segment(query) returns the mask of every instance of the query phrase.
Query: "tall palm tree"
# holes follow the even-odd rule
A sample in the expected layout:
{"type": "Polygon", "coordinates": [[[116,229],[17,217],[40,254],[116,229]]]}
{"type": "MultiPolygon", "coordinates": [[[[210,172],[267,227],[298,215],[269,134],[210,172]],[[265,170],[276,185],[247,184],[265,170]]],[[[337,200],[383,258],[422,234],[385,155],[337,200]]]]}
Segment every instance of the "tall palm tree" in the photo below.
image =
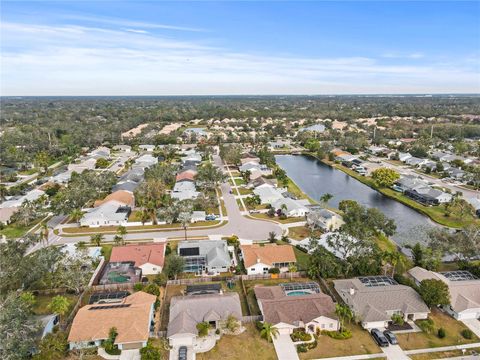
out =
{"type": "Polygon", "coordinates": [[[82,218],[83,214],[81,210],[79,209],[75,209],[70,213],[70,217],[72,221],[77,222],[82,218]]]}
{"type": "Polygon", "coordinates": [[[191,216],[192,216],[190,212],[181,212],[178,217],[177,220],[179,221],[183,228],[185,233],[185,240],[187,240],[187,227],[188,225],[191,221],[191,216]]]}
{"type": "Polygon", "coordinates": [[[97,246],[101,246],[102,241],[104,240],[104,236],[102,234],[98,233],[91,236],[90,241],[91,243],[96,245],[97,246]]]}
{"type": "Polygon", "coordinates": [[[293,277],[293,273],[297,272],[297,266],[293,263],[288,266],[288,270],[290,274],[290,278],[292,279],[293,277]]]}
{"type": "Polygon", "coordinates": [[[278,336],[279,332],[277,328],[273,326],[273,324],[266,322],[264,322],[263,325],[261,332],[261,337],[265,338],[268,341],[266,342],[271,342],[278,336]]]}
{"type": "Polygon", "coordinates": [[[47,225],[48,224],[44,223],[41,225],[41,229],[40,233],[41,239],[43,246],[48,245],[49,234],[49,230],[47,225]]]}
{"type": "Polygon", "coordinates": [[[125,243],[125,235],[127,234],[127,230],[125,226],[119,226],[117,229],[117,234],[120,238],[121,241],[120,241],[122,245],[125,243]]]}
{"type": "Polygon", "coordinates": [[[343,304],[339,304],[337,303],[335,307],[335,314],[339,317],[340,323],[340,328],[343,329],[345,320],[347,320],[350,322],[353,318],[353,314],[351,310],[347,305],[343,304]]]}

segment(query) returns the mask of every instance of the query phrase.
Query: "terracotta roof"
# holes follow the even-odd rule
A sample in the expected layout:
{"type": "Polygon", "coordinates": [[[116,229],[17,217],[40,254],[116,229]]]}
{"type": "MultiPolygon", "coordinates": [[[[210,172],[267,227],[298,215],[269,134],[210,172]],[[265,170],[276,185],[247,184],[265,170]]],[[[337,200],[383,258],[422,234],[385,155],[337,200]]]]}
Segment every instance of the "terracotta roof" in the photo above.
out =
{"type": "Polygon", "coordinates": [[[115,342],[117,344],[122,343],[147,341],[149,337],[150,319],[151,308],[157,297],[143,292],[137,292],[123,299],[121,303],[109,304],[94,304],[85,306],[80,309],[74,319],[72,325],[68,338],[68,342],[84,342],[107,339],[110,328],[115,327],[118,333],[115,342]]]}
{"type": "Polygon", "coordinates": [[[177,173],[176,179],[177,183],[179,181],[189,180],[190,181],[194,181],[195,174],[194,176],[193,172],[187,170],[187,171],[182,172],[178,174],[177,173]]]}
{"type": "Polygon", "coordinates": [[[141,245],[129,245],[125,246],[113,247],[110,259],[110,262],[116,262],[135,261],[135,267],[139,267],[144,264],[148,263],[156,265],[163,267],[164,263],[165,245],[164,243],[155,243],[157,244],[141,245]]]}
{"type": "Polygon", "coordinates": [[[335,312],[335,305],[330,296],[322,293],[318,293],[298,296],[286,296],[280,286],[256,286],[254,290],[256,297],[261,304],[262,314],[265,321],[273,324],[277,324],[281,322],[294,325],[301,321],[307,323],[321,316],[324,316],[332,319],[336,319],[335,312]]]}
{"type": "Polygon", "coordinates": [[[296,258],[293,249],[292,245],[286,245],[266,244],[262,246],[255,244],[253,245],[242,245],[241,247],[244,259],[244,263],[246,268],[254,265],[258,262],[271,266],[275,263],[296,262],[296,258]]]}
{"type": "Polygon", "coordinates": [[[99,200],[95,201],[94,207],[97,207],[107,202],[114,200],[119,202],[125,205],[132,207],[134,206],[135,198],[133,194],[131,192],[123,190],[119,190],[112,193],[107,196],[102,200],[99,200]]]}

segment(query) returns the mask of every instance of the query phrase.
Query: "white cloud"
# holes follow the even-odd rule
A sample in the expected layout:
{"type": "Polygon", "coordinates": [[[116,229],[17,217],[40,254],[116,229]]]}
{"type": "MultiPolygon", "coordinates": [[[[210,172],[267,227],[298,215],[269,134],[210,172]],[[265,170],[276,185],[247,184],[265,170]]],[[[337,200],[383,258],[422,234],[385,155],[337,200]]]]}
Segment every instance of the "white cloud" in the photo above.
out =
{"type": "Polygon", "coordinates": [[[1,26],[2,48],[1,61],[2,65],[1,86],[3,95],[114,95],[223,94],[282,94],[383,93],[436,92],[479,92],[479,76],[474,64],[466,62],[442,63],[415,61],[411,63],[407,59],[400,64],[385,63],[378,59],[365,57],[321,57],[281,56],[236,52],[213,46],[208,42],[189,41],[151,33],[136,27],[127,27],[119,29],[70,25],[52,26],[3,22],[1,26]]]}

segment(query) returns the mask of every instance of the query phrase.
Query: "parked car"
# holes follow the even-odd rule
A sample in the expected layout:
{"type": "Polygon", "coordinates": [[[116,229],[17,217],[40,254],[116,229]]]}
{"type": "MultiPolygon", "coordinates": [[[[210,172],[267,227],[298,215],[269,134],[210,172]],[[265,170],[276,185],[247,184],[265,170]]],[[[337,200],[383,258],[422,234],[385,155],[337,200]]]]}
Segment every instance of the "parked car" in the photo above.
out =
{"type": "Polygon", "coordinates": [[[185,346],[181,346],[179,349],[178,356],[178,360],[187,360],[187,347],[185,346]]]}
{"type": "Polygon", "coordinates": [[[371,334],[377,344],[381,347],[388,347],[389,345],[389,343],[387,339],[381,331],[375,328],[371,330],[371,334]]]}
{"type": "Polygon", "coordinates": [[[395,335],[391,331],[385,330],[383,333],[384,335],[390,343],[390,344],[395,345],[399,344],[398,343],[398,341],[395,335]]]}
{"type": "Polygon", "coordinates": [[[207,221],[211,221],[216,220],[216,215],[212,214],[208,215],[205,217],[206,222],[207,221]]]}

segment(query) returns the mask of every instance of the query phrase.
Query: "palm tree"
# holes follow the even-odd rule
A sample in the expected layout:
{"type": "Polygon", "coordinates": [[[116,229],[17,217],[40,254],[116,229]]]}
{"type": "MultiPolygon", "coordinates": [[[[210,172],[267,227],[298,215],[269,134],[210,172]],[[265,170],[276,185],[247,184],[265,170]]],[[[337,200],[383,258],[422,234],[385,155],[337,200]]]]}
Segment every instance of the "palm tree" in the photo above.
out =
{"type": "Polygon", "coordinates": [[[127,230],[125,226],[119,226],[117,229],[117,233],[120,238],[120,243],[123,245],[125,241],[124,240],[125,235],[127,234],[127,230]]]}
{"type": "Polygon", "coordinates": [[[270,243],[275,243],[277,239],[276,238],[276,233],[272,231],[270,232],[269,233],[268,239],[270,243]]]}
{"type": "Polygon", "coordinates": [[[75,209],[70,213],[70,217],[73,222],[77,222],[82,218],[83,214],[81,210],[79,209],[75,209]]]}
{"type": "Polygon", "coordinates": [[[347,320],[350,322],[353,317],[353,314],[350,308],[346,305],[337,303],[335,307],[335,314],[339,317],[340,323],[340,329],[343,329],[345,320],[347,320]]]}
{"type": "Polygon", "coordinates": [[[290,278],[292,279],[293,277],[293,273],[296,272],[297,272],[297,266],[293,263],[291,263],[290,265],[289,263],[288,270],[290,274],[290,278]]]}
{"type": "Polygon", "coordinates": [[[185,233],[185,240],[187,240],[187,227],[188,225],[191,221],[192,214],[189,212],[181,212],[178,216],[177,220],[179,221],[183,228],[185,233]]]}
{"type": "Polygon", "coordinates": [[[320,198],[320,201],[326,206],[330,200],[334,197],[333,195],[329,193],[327,193],[323,194],[320,198]]]}
{"type": "Polygon", "coordinates": [[[48,243],[49,235],[49,231],[48,227],[46,223],[43,223],[41,226],[41,233],[40,231],[41,239],[42,243],[45,248],[46,243],[47,245],[48,243]]]}
{"type": "Polygon", "coordinates": [[[51,301],[48,306],[49,310],[56,314],[59,314],[61,320],[63,317],[67,312],[69,308],[70,304],[70,302],[67,297],[62,296],[58,295],[54,297],[53,297],[51,301]]]}
{"type": "Polygon", "coordinates": [[[260,331],[261,336],[267,340],[267,342],[271,342],[278,336],[279,332],[277,328],[273,326],[273,324],[266,322],[264,322],[262,328],[261,333],[260,331]]]}
{"type": "Polygon", "coordinates": [[[143,226],[151,217],[147,210],[142,210],[140,214],[140,219],[142,223],[143,226]]]}
{"type": "Polygon", "coordinates": [[[116,247],[117,246],[118,246],[122,244],[123,240],[123,238],[119,235],[115,235],[113,239],[113,241],[116,247]]]}
{"type": "Polygon", "coordinates": [[[101,246],[102,241],[104,240],[104,236],[102,234],[98,233],[91,236],[90,241],[91,243],[96,245],[97,246],[101,246]]]}

